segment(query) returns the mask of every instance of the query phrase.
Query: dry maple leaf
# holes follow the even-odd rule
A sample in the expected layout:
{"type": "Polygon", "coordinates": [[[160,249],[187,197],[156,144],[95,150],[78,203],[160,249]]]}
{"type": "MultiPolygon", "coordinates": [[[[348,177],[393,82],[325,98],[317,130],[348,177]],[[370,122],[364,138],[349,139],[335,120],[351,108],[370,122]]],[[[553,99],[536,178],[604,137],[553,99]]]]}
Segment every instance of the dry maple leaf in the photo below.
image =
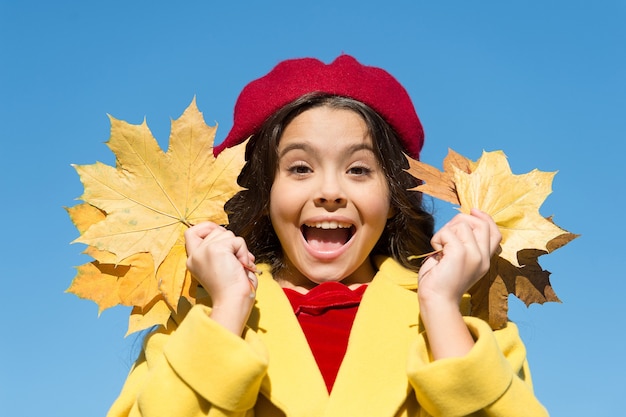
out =
{"type": "Polygon", "coordinates": [[[444,161],[443,171],[408,157],[409,165],[408,173],[424,182],[413,189],[458,205],[461,212],[468,213],[473,208],[477,208],[491,215],[502,234],[501,253],[493,258],[489,273],[470,290],[472,297],[472,315],[486,319],[494,329],[507,325],[508,295],[513,294],[527,304],[559,301],[549,282],[549,272],[542,269],[538,262],[538,257],[557,249],[577,237],[555,225],[551,218],[542,217],[538,209],[551,191],[551,185],[555,173],[534,170],[526,174],[514,176],[502,151],[484,152],[478,161],[474,162],[450,150],[444,161]]]}
{"type": "Polygon", "coordinates": [[[84,194],[79,198],[85,202],[67,210],[80,233],[76,241],[87,245],[86,253],[94,258],[93,262],[78,267],[78,273],[68,291],[98,303],[100,311],[118,304],[134,306],[129,325],[129,333],[157,324],[164,324],[171,314],[176,312],[180,298],[184,297],[193,303],[195,284],[185,266],[186,258],[183,233],[191,225],[207,220],[222,224],[228,223],[223,207],[225,202],[241,189],[235,181],[244,163],[244,144],[226,150],[214,159],[212,151],[216,128],[207,126],[194,100],[178,120],[172,120],[168,152],[163,152],[149,130],[145,121],[140,125],[133,125],[111,117],[111,135],[107,144],[116,156],[116,167],[99,163],[75,167],[84,186],[84,194]]]}
{"type": "Polygon", "coordinates": [[[504,154],[500,151],[484,152],[473,170],[469,174],[455,167],[454,180],[462,212],[469,213],[471,208],[478,208],[492,216],[502,234],[501,251],[500,256],[516,266],[521,266],[516,255],[521,250],[528,249],[547,250],[547,243],[566,232],[544,217],[539,212],[539,207],[550,193],[554,172],[542,172],[536,169],[527,174],[513,175],[504,154]]]}

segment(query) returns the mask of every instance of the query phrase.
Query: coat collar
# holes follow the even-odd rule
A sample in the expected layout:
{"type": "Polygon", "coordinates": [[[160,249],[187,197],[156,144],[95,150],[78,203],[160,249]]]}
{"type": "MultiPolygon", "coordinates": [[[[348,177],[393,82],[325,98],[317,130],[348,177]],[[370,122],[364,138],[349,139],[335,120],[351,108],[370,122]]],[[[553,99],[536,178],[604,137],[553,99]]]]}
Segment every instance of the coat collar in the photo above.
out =
{"type": "Polygon", "coordinates": [[[394,415],[405,400],[410,389],[406,374],[406,363],[409,346],[418,333],[418,308],[416,292],[407,290],[416,287],[417,275],[405,269],[389,258],[380,258],[375,260],[379,271],[365,292],[354,322],[346,354],[338,374],[331,396],[327,393],[325,385],[305,337],[287,299],[279,285],[273,280],[268,269],[263,266],[257,293],[257,302],[248,324],[260,335],[267,347],[270,357],[268,372],[261,389],[263,395],[290,415],[325,417],[353,415],[394,415]],[[366,401],[374,397],[377,401],[366,401]]]}

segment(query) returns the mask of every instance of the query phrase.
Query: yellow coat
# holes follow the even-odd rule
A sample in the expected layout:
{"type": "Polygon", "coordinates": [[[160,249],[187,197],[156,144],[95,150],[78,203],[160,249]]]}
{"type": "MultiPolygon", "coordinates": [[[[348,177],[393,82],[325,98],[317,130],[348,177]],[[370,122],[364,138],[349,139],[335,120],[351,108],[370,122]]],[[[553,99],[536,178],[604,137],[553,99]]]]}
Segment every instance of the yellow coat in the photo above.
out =
{"type": "Polygon", "coordinates": [[[477,342],[467,357],[430,361],[424,332],[419,323],[415,273],[408,271],[390,258],[379,258],[377,262],[379,271],[365,292],[354,322],[347,351],[330,396],[327,391],[322,377],[287,298],[266,268],[260,278],[255,306],[242,339],[228,332],[208,317],[209,307],[201,305],[194,306],[179,325],[152,334],[146,340],[144,352],[133,368],[119,397],[109,412],[109,416],[180,417],[184,416],[335,417],[466,416],[481,410],[486,416],[548,416],[533,394],[524,347],[513,322],[502,330],[493,332],[485,322],[468,316],[466,322],[477,342]]]}

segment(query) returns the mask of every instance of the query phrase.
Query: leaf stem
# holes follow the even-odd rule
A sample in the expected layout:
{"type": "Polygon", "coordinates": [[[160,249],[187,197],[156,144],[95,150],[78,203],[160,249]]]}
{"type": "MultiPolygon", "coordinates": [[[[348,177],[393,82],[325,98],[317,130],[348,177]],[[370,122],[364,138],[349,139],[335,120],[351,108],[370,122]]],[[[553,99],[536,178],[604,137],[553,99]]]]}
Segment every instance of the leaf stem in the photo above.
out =
{"type": "Polygon", "coordinates": [[[440,250],[435,250],[430,252],[419,255],[413,255],[408,257],[407,260],[411,261],[413,260],[426,258],[428,257],[442,252],[442,249],[438,249],[440,250]]]}

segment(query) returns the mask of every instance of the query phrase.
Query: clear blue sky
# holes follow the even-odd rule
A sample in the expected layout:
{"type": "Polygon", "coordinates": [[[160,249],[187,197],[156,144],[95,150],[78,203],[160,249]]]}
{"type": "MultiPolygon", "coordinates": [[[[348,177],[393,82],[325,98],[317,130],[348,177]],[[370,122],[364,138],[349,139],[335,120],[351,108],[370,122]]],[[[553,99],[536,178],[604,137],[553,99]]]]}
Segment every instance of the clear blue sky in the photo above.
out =
{"type": "MultiPolygon", "coordinates": [[[[558,170],[552,194],[542,208],[542,215],[553,215],[558,225],[583,236],[540,261],[552,274],[551,281],[562,302],[526,308],[513,299],[510,316],[519,323],[531,363],[537,395],[555,416],[617,416],[626,408],[626,348],[623,343],[625,275],[624,164],[626,133],[626,4],[623,0],[589,1],[388,1],[348,0],[239,2],[191,1],[0,1],[0,112],[2,216],[0,279],[2,330],[0,337],[0,415],[16,417],[41,415],[71,417],[103,416],[119,391],[139,346],[136,336],[125,337],[128,308],[107,309],[98,319],[96,304],[64,293],[74,275],[74,266],[87,262],[80,245],[69,245],[78,235],[62,207],[76,204],[83,188],[70,164],[115,163],[105,144],[109,134],[108,114],[138,124],[144,119],[165,148],[171,119],[178,118],[194,96],[208,123],[219,122],[218,140],[230,129],[233,103],[244,84],[265,73],[281,59],[312,55],[327,61],[346,51],[367,64],[385,67],[403,82],[414,100],[428,136],[422,159],[438,167],[449,147],[475,160],[483,150],[504,150],[515,173],[558,170]]],[[[454,213],[446,204],[437,204],[440,224],[454,213]]]]}

